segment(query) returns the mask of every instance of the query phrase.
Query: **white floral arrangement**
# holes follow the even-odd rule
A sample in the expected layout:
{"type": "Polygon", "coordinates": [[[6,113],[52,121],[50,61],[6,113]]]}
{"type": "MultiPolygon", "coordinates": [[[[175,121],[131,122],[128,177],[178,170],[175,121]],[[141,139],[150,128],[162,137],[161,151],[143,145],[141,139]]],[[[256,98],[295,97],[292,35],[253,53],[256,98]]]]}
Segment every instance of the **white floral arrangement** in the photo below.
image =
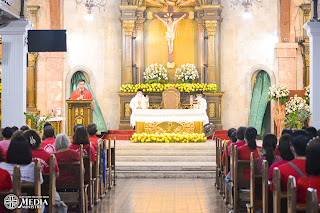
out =
{"type": "Polygon", "coordinates": [[[145,83],[166,83],[168,79],[167,71],[163,65],[162,64],[154,63],[156,64],[152,64],[148,67],[146,69],[144,73],[144,79],[146,80],[145,83]]]}
{"type": "Polygon", "coordinates": [[[304,96],[304,98],[308,104],[310,101],[310,86],[306,86],[308,87],[305,87],[305,91],[306,89],[304,96]]]}
{"type": "Polygon", "coordinates": [[[194,64],[190,64],[189,63],[181,65],[181,67],[176,69],[175,75],[178,80],[178,83],[196,83],[198,80],[199,79],[199,75],[197,70],[194,64]]]}
{"type": "Polygon", "coordinates": [[[278,100],[282,103],[286,102],[289,98],[289,94],[290,92],[287,87],[286,85],[282,84],[276,84],[269,88],[269,101],[273,99],[276,100],[278,100]]]}
{"type": "Polygon", "coordinates": [[[290,99],[286,104],[286,114],[296,113],[294,112],[299,111],[300,111],[304,110],[308,112],[310,112],[310,107],[307,103],[306,100],[301,97],[297,97],[297,95],[294,95],[296,96],[290,98],[290,99]]]}

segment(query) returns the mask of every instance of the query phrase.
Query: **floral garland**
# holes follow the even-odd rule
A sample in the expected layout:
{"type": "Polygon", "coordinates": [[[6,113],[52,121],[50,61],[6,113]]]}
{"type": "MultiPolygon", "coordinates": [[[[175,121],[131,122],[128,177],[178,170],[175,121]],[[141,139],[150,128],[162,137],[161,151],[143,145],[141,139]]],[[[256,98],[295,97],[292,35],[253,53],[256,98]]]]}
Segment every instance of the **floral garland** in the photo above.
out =
{"type": "Polygon", "coordinates": [[[310,112],[310,108],[306,101],[301,97],[297,97],[297,95],[294,95],[296,96],[290,98],[290,99],[286,104],[286,114],[296,113],[294,112],[298,111],[305,110],[305,111],[310,112]]]}
{"type": "Polygon", "coordinates": [[[309,105],[310,101],[310,85],[306,87],[305,86],[305,91],[306,89],[304,96],[304,98],[309,105]]]}
{"type": "Polygon", "coordinates": [[[181,134],[175,133],[162,133],[148,134],[144,133],[140,134],[134,133],[131,138],[131,142],[136,143],[173,143],[177,142],[180,143],[199,142],[206,142],[207,138],[206,138],[204,133],[200,134],[195,133],[191,134],[187,134],[185,133],[181,134]]]}
{"type": "Polygon", "coordinates": [[[175,75],[178,80],[178,83],[196,83],[198,80],[199,79],[199,75],[197,70],[194,64],[190,64],[189,63],[181,65],[181,67],[176,69],[175,75]]]}
{"type": "Polygon", "coordinates": [[[144,78],[146,81],[146,83],[166,83],[168,79],[167,72],[167,71],[163,65],[155,63],[156,64],[152,64],[148,67],[146,69],[144,73],[144,78]]]}
{"type": "Polygon", "coordinates": [[[209,92],[217,92],[218,88],[216,84],[198,84],[200,83],[194,84],[164,84],[156,83],[154,84],[125,84],[121,86],[120,90],[121,92],[130,93],[136,93],[138,89],[142,89],[144,93],[145,92],[162,92],[167,89],[171,87],[175,88],[181,92],[185,92],[189,93],[198,91],[209,92]]]}
{"type": "Polygon", "coordinates": [[[289,94],[290,92],[287,87],[286,85],[282,84],[276,84],[278,85],[273,85],[273,86],[269,88],[269,101],[273,99],[275,100],[279,100],[282,104],[283,103],[287,102],[289,98],[289,94]]]}

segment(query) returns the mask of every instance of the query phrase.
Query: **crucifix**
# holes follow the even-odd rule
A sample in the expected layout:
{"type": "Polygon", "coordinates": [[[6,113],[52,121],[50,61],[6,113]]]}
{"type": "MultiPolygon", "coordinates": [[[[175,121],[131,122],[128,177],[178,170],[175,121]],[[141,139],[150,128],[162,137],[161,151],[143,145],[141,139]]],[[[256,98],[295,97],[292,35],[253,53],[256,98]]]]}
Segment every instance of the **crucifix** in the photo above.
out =
{"type": "Polygon", "coordinates": [[[165,38],[168,42],[168,60],[167,67],[169,68],[173,68],[175,67],[174,60],[174,46],[175,30],[177,23],[183,19],[184,18],[188,18],[190,13],[186,12],[174,12],[174,7],[173,3],[171,4],[168,3],[167,10],[168,11],[163,12],[153,13],[153,18],[157,18],[158,19],[165,24],[167,29],[165,38]]]}

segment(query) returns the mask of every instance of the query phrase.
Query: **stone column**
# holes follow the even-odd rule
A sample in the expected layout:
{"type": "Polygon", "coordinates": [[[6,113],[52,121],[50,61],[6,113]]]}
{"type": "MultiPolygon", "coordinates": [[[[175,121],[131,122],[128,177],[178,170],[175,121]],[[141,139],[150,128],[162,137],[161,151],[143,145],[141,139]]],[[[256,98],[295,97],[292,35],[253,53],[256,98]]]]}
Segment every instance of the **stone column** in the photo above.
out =
{"type": "Polygon", "coordinates": [[[204,66],[205,62],[204,49],[204,41],[205,25],[203,20],[201,19],[197,19],[198,25],[198,69],[200,76],[200,83],[205,83],[204,78],[204,66]]]}
{"type": "Polygon", "coordinates": [[[143,83],[144,79],[143,80],[144,64],[144,36],[143,25],[146,19],[144,18],[138,18],[136,22],[136,45],[137,49],[136,54],[136,62],[138,75],[137,78],[137,82],[135,82],[139,84],[143,83]]]}
{"type": "Polygon", "coordinates": [[[1,116],[2,114],[1,125],[2,127],[11,126],[21,126],[25,124],[25,117],[24,113],[26,110],[26,79],[27,55],[26,42],[27,30],[31,29],[31,25],[29,21],[25,20],[19,20],[15,21],[11,21],[6,27],[0,29],[0,33],[2,36],[2,56],[3,54],[2,63],[2,99],[1,116]]]}
{"type": "Polygon", "coordinates": [[[123,21],[124,37],[124,63],[124,70],[122,79],[124,84],[131,84],[133,83],[133,79],[132,60],[132,38],[133,32],[135,25],[135,21],[133,20],[125,20],[123,21]]]}
{"type": "Polygon", "coordinates": [[[311,126],[313,126],[318,129],[320,128],[320,83],[319,85],[320,79],[320,26],[320,22],[314,22],[308,21],[304,26],[304,27],[307,31],[310,41],[310,107],[312,115],[311,116],[311,126]]]}
{"type": "Polygon", "coordinates": [[[36,53],[29,53],[28,56],[27,78],[27,107],[29,111],[36,111],[37,103],[36,92],[37,94],[37,81],[36,62],[38,54],[36,53]]]}
{"type": "Polygon", "coordinates": [[[215,37],[217,26],[217,21],[215,20],[206,20],[205,23],[207,31],[208,37],[208,78],[207,83],[217,83],[216,74],[216,50],[215,37]]]}

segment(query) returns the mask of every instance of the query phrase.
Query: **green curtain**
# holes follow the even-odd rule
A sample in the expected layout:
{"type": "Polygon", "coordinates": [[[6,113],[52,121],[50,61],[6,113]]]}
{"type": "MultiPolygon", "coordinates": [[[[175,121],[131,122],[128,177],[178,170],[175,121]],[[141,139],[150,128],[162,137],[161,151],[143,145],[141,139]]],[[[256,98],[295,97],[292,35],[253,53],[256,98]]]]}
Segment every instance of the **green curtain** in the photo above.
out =
{"type": "Polygon", "coordinates": [[[263,71],[260,71],[257,76],[256,78],[254,87],[253,92],[251,104],[249,122],[249,126],[254,127],[258,130],[257,131],[258,135],[263,136],[264,136],[265,130],[265,114],[268,102],[269,95],[268,94],[271,83],[270,78],[267,72],[263,71]]]}
{"type": "Polygon", "coordinates": [[[85,84],[85,88],[89,90],[92,94],[93,98],[95,102],[95,109],[93,113],[93,122],[97,125],[98,131],[103,132],[107,131],[107,129],[102,113],[97,100],[89,84],[88,85],[88,81],[85,76],[81,71],[77,71],[72,77],[71,82],[71,86],[70,97],[72,93],[72,92],[76,90],[78,87],[78,81],[82,79],[86,80],[85,84]]]}

